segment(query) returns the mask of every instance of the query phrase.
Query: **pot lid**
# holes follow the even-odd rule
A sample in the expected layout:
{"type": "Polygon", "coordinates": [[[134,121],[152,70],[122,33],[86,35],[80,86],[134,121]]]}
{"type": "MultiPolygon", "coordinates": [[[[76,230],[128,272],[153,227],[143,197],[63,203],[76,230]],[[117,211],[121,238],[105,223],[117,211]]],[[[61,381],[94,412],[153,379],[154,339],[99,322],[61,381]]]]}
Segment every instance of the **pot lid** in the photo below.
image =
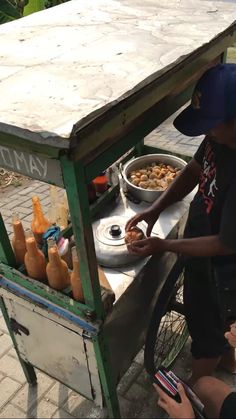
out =
{"type": "MultiPolygon", "coordinates": [[[[93,231],[94,237],[95,247],[98,263],[101,265],[109,267],[117,267],[129,264],[140,259],[140,257],[129,253],[125,241],[125,226],[129,218],[122,216],[115,216],[101,219],[93,223],[93,231]]],[[[146,229],[145,226],[140,223],[143,231],[145,232],[146,229]]]]}

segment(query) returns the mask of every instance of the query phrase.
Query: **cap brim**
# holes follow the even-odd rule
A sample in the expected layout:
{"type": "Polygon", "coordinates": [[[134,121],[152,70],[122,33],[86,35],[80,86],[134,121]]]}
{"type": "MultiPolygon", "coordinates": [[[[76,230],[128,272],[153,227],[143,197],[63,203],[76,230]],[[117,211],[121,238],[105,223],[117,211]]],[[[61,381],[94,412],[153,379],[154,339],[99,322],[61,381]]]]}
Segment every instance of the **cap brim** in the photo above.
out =
{"type": "Polygon", "coordinates": [[[186,109],[181,112],[175,119],[173,123],[176,129],[186,136],[197,136],[207,134],[209,130],[213,129],[215,127],[225,119],[221,118],[215,118],[210,119],[202,116],[199,110],[194,110],[190,104],[186,109]]]}

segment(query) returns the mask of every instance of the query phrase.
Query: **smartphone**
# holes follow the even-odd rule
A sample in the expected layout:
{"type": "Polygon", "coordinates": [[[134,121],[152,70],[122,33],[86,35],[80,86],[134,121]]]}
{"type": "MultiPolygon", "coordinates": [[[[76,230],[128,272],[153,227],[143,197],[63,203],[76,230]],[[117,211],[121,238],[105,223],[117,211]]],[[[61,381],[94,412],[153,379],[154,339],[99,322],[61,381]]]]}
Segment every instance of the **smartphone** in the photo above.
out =
{"type": "Polygon", "coordinates": [[[191,402],[193,406],[193,407],[197,413],[203,415],[202,417],[204,417],[204,406],[203,404],[196,394],[185,382],[175,375],[172,371],[168,371],[168,373],[176,383],[180,382],[183,386],[185,390],[186,394],[191,402]]]}
{"type": "Polygon", "coordinates": [[[157,384],[168,396],[172,398],[179,403],[182,401],[178,392],[177,385],[176,381],[174,380],[169,376],[167,374],[168,371],[163,367],[160,367],[156,373],[153,378],[153,382],[157,384]]]}

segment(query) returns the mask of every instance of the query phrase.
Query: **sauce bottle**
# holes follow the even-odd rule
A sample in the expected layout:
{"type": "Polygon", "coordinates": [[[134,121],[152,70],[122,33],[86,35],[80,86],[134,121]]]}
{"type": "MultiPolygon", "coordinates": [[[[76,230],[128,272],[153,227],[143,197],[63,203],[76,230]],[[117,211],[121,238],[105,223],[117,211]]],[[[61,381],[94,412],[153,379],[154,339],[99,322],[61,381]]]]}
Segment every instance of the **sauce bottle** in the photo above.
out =
{"type": "Polygon", "coordinates": [[[73,269],[70,279],[71,283],[73,298],[77,301],[84,302],[84,297],[82,287],[82,283],[80,278],[79,263],[79,259],[77,253],[77,252],[75,245],[72,249],[72,253],[73,269]]]}
{"type": "Polygon", "coordinates": [[[111,287],[111,286],[103,270],[99,265],[98,267],[98,273],[100,286],[101,286],[107,290],[112,293],[114,293],[112,288],[111,287]]]}
{"type": "Polygon", "coordinates": [[[52,238],[47,239],[48,247],[48,255],[49,261],[46,268],[46,271],[49,284],[52,288],[58,290],[62,290],[66,288],[70,283],[70,277],[67,264],[64,260],[62,260],[59,254],[57,246],[55,242],[52,238]]]}
{"type": "Polygon", "coordinates": [[[26,244],[25,235],[21,220],[20,219],[18,214],[14,212],[13,217],[13,223],[12,221],[13,228],[13,232],[14,234],[12,240],[12,246],[15,254],[17,265],[21,265],[24,264],[24,259],[26,252],[26,244]]]}
{"type": "Polygon", "coordinates": [[[33,206],[33,219],[31,225],[32,230],[36,239],[37,243],[42,243],[42,237],[44,233],[50,226],[50,225],[49,221],[45,217],[42,211],[42,210],[39,198],[37,196],[33,196],[32,198],[33,206]]]}
{"type": "Polygon", "coordinates": [[[108,179],[106,175],[106,172],[102,172],[101,174],[94,179],[93,178],[93,183],[95,187],[96,192],[99,194],[103,194],[108,188],[108,179]]]}
{"type": "Polygon", "coordinates": [[[37,245],[36,240],[31,230],[27,230],[25,235],[26,239],[26,249],[27,249],[24,260],[26,269],[29,276],[30,277],[38,280],[44,282],[46,281],[46,262],[45,257],[42,251],[38,249],[37,245]]]}

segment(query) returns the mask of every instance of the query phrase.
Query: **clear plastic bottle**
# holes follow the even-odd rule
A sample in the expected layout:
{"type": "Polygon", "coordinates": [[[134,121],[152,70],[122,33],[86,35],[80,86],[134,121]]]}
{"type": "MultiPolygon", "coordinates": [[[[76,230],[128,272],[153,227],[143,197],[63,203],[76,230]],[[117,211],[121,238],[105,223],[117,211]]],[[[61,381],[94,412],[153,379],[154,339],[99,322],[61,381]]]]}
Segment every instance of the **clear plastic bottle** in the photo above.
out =
{"type": "Polygon", "coordinates": [[[58,225],[60,226],[61,230],[65,229],[68,225],[68,212],[67,207],[63,204],[65,203],[61,202],[58,207],[58,225]]]}
{"type": "Polygon", "coordinates": [[[84,296],[82,287],[82,283],[80,277],[79,263],[79,259],[77,253],[77,252],[75,245],[72,249],[72,253],[73,269],[70,279],[71,283],[73,298],[77,301],[84,302],[84,296]]]}
{"type": "Polygon", "coordinates": [[[42,243],[42,237],[45,231],[50,227],[50,223],[48,219],[44,216],[41,206],[39,198],[37,196],[33,196],[32,198],[33,206],[33,219],[31,225],[32,230],[36,239],[37,243],[42,243]]]}
{"type": "Polygon", "coordinates": [[[24,260],[26,269],[29,277],[44,282],[46,281],[46,262],[45,257],[42,251],[38,249],[37,245],[36,240],[31,230],[26,230],[25,234],[26,240],[26,249],[27,249],[24,260]]]}
{"type": "Polygon", "coordinates": [[[12,246],[15,254],[17,265],[21,265],[24,264],[24,259],[26,252],[26,244],[25,235],[22,223],[17,212],[13,214],[13,219],[12,223],[13,227],[13,231],[12,246]]]}
{"type": "Polygon", "coordinates": [[[49,284],[52,288],[58,290],[62,290],[66,288],[66,287],[70,285],[70,277],[68,267],[66,261],[62,260],[59,254],[57,246],[55,242],[52,238],[47,239],[48,247],[48,257],[49,261],[46,268],[46,271],[49,284]]]}
{"type": "Polygon", "coordinates": [[[50,197],[50,207],[48,213],[49,219],[51,224],[55,224],[61,228],[61,230],[65,229],[68,225],[68,204],[67,200],[66,193],[63,194],[65,195],[61,198],[59,193],[60,189],[54,185],[50,185],[50,189],[49,193],[50,197]]]}
{"type": "Polygon", "coordinates": [[[58,189],[56,186],[52,185],[50,185],[49,191],[50,203],[50,207],[48,213],[49,220],[51,224],[57,224],[58,218],[58,212],[59,198],[58,189]]]}

